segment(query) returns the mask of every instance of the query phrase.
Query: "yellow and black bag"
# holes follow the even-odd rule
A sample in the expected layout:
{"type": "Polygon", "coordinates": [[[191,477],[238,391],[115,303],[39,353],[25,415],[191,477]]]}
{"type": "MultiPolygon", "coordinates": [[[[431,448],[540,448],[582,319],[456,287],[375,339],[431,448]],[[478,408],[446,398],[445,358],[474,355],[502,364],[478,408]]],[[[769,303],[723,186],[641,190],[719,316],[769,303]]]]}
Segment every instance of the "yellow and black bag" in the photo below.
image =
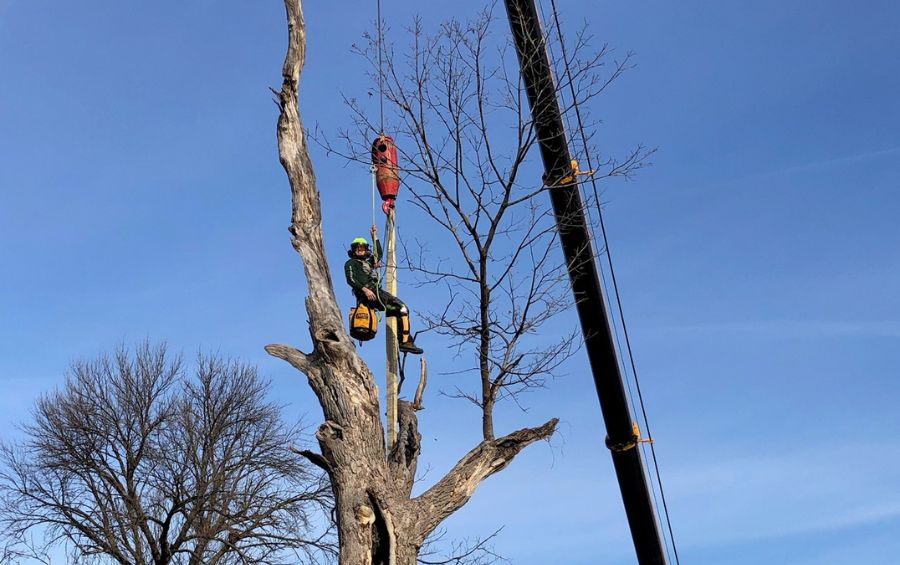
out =
{"type": "Polygon", "coordinates": [[[360,303],[350,309],[349,321],[350,329],[349,333],[351,337],[360,341],[368,341],[376,336],[378,319],[377,321],[376,311],[364,304],[360,303]]]}

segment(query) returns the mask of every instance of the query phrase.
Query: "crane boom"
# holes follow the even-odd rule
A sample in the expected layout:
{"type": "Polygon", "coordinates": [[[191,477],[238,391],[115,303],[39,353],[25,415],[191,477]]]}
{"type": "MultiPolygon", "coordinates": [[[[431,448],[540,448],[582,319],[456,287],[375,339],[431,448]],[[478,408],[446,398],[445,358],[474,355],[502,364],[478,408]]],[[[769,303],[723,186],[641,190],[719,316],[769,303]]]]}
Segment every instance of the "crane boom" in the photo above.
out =
{"type": "Polygon", "coordinates": [[[637,447],[638,438],[628,407],[623,377],[613,339],[611,327],[594,258],[593,248],[567,142],[547,49],[534,0],[504,0],[534,122],[534,126],[545,171],[543,180],[549,190],[587,352],[607,432],[606,444],[610,450],[637,556],[640,565],[665,565],[666,559],[640,451],[637,447]]]}

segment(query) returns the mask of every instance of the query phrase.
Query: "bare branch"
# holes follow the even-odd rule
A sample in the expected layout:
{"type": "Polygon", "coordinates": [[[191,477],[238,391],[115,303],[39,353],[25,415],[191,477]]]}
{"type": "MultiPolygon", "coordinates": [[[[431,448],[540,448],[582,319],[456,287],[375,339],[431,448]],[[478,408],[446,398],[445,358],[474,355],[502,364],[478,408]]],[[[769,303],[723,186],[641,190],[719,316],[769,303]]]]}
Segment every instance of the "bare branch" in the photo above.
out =
{"type": "Polygon", "coordinates": [[[434,547],[442,541],[446,532],[441,530],[439,534],[430,536],[423,547],[418,562],[424,565],[487,565],[501,561],[508,561],[503,557],[495,552],[492,546],[492,541],[499,535],[503,528],[499,528],[485,538],[477,538],[473,540],[464,540],[453,542],[447,550],[441,551],[434,547]],[[445,557],[436,557],[443,553],[445,557]]]}
{"type": "Polygon", "coordinates": [[[422,402],[423,396],[427,381],[427,364],[426,360],[423,356],[420,360],[420,377],[412,405],[416,411],[423,409],[424,407],[422,402]]]}
{"type": "Polygon", "coordinates": [[[483,480],[505,468],[520,451],[535,441],[548,438],[554,433],[558,420],[555,418],[538,427],[522,429],[497,439],[483,442],[467,454],[437,483],[421,495],[413,500],[416,506],[415,514],[417,518],[419,540],[424,540],[441,521],[466,503],[483,480]]]}

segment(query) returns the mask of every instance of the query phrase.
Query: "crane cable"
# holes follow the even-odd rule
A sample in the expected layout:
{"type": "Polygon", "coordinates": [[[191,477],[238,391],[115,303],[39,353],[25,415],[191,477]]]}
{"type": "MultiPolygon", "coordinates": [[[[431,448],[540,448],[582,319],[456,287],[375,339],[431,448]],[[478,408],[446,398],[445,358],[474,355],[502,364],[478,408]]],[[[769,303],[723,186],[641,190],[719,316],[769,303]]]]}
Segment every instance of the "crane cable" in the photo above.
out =
{"type": "MultiPolygon", "coordinates": [[[[680,565],[679,559],[665,495],[663,489],[659,467],[640,386],[633,353],[625,319],[606,230],[597,189],[597,184],[595,176],[591,174],[591,181],[594,199],[602,235],[615,298],[625,341],[628,356],[637,391],[644,424],[646,428],[656,476],[664,511],[665,519],[676,563],[680,565]]],[[[578,129],[589,170],[593,170],[593,166],[586,136],[564,41],[562,34],[555,0],[551,0],[552,11],[558,38],[560,43],[566,75],[572,98],[572,106],[575,111],[578,125],[578,129]]]]}
{"type": "Polygon", "coordinates": [[[378,35],[377,39],[378,61],[379,89],[380,121],[380,133],[384,136],[384,82],[383,59],[383,33],[381,11],[381,0],[377,0],[377,31],[378,35]]]}
{"type": "MultiPolygon", "coordinates": [[[[385,136],[384,123],[384,101],[385,97],[384,80],[384,39],[383,22],[381,14],[381,0],[376,0],[377,32],[378,70],[380,129],[379,136],[385,136]]],[[[374,163],[370,168],[372,175],[372,225],[376,225],[375,218],[376,214],[375,209],[376,202],[375,195],[377,180],[377,168],[374,163]]],[[[386,214],[384,233],[387,234],[392,226],[396,229],[393,216],[393,209],[391,212],[386,214]]],[[[386,260],[379,275],[379,281],[384,279],[388,266],[386,260]]],[[[398,366],[400,370],[401,384],[403,376],[403,364],[400,363],[398,353],[398,366]]],[[[375,294],[380,302],[380,284],[375,294]]]]}
{"type": "MultiPolygon", "coordinates": [[[[380,135],[384,136],[384,83],[383,60],[383,33],[381,11],[381,0],[377,0],[376,4],[377,30],[377,37],[376,42],[378,54],[378,75],[380,126],[380,135]]],[[[376,226],[376,201],[377,179],[377,168],[374,161],[370,167],[372,182],[371,200],[372,202],[372,226],[376,226]]],[[[384,278],[384,272],[387,268],[385,264],[378,273],[379,284],[376,289],[376,300],[380,302],[380,283],[384,278]]],[[[377,250],[377,236],[373,236],[372,251],[377,250]]],[[[380,322],[382,317],[381,312],[376,310],[376,316],[380,322]]],[[[385,234],[389,226],[390,218],[387,218],[385,226],[385,234]]]]}

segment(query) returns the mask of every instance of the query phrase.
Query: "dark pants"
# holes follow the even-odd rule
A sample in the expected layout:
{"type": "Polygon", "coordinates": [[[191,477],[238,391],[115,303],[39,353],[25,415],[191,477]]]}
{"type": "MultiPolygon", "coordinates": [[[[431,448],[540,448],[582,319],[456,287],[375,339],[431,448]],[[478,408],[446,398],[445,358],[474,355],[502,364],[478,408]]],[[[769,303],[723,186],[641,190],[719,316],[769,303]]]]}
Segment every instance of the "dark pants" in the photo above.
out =
{"type": "Polygon", "coordinates": [[[368,300],[363,292],[354,290],[354,293],[358,300],[358,302],[378,311],[384,311],[387,316],[396,317],[398,322],[397,326],[398,334],[401,345],[412,342],[410,335],[410,326],[408,309],[404,303],[398,298],[382,289],[371,289],[375,294],[375,300],[368,300]]]}
{"type": "Polygon", "coordinates": [[[359,302],[379,311],[384,311],[386,315],[398,317],[408,312],[405,304],[398,298],[383,289],[371,289],[375,294],[375,300],[369,301],[363,292],[354,289],[354,294],[359,302]]]}

